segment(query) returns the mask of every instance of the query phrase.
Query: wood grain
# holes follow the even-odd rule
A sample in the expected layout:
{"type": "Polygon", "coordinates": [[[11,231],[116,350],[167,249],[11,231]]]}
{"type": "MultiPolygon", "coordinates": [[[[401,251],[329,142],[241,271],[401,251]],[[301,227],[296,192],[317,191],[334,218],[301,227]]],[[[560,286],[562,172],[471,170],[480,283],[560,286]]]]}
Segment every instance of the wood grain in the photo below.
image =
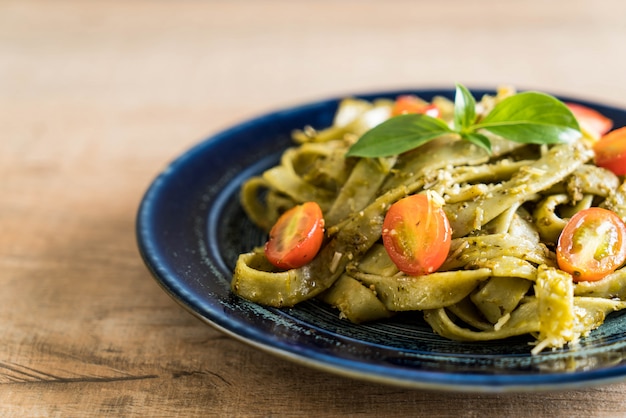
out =
{"type": "Polygon", "coordinates": [[[338,377],[280,360],[225,336],[192,317],[167,296],[151,278],[135,247],[134,217],[142,195],[154,176],[174,157],[207,135],[245,118],[280,107],[350,92],[407,86],[448,86],[456,81],[481,86],[509,83],[626,105],[626,86],[623,81],[626,3],[618,1],[527,1],[506,3],[493,0],[424,2],[390,1],[253,2],[116,0],[107,2],[4,0],[0,2],[0,343],[0,415],[10,417],[34,416],[369,416],[619,416],[626,412],[626,383],[563,392],[481,395],[408,390],[338,377]]]}

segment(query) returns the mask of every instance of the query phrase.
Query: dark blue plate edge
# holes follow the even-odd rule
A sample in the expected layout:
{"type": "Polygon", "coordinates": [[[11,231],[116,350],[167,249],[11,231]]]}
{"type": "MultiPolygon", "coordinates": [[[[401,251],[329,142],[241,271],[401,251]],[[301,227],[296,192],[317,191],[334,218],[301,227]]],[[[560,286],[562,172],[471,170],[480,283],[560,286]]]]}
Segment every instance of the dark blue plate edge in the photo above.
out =
{"type": "MultiPolygon", "coordinates": [[[[181,306],[204,322],[232,337],[264,351],[310,367],[358,379],[413,388],[453,391],[492,392],[543,391],[577,388],[585,386],[623,381],[626,370],[622,368],[597,370],[584,372],[542,375],[538,382],[537,376],[503,375],[476,375],[461,373],[440,373],[421,371],[414,373],[397,372],[385,367],[366,365],[365,369],[362,363],[344,360],[338,361],[335,357],[322,355],[312,350],[295,353],[284,347],[277,345],[249,332],[241,332],[245,327],[220,318],[218,311],[208,312],[218,317],[199,313],[205,308],[190,295],[181,294],[181,289],[173,284],[177,282],[177,277],[160,263],[158,251],[154,244],[150,228],[154,201],[161,189],[163,183],[168,181],[170,174],[185,165],[185,161],[238,130],[245,130],[247,126],[255,124],[264,119],[274,117],[280,114],[333,104],[345,97],[360,97],[369,99],[377,97],[389,97],[412,92],[427,96],[444,92],[450,97],[451,89],[429,88],[425,89],[403,89],[342,96],[275,111],[250,119],[246,122],[224,130],[198,143],[173,161],[160,173],[147,190],[141,202],[137,213],[136,230],[137,243],[141,257],[158,284],[181,306]]],[[[558,95],[562,100],[580,103],[596,108],[610,117],[614,114],[623,114],[624,110],[614,107],[558,95]]],[[[470,89],[476,94],[483,94],[493,91],[489,89],[470,89]]]]}

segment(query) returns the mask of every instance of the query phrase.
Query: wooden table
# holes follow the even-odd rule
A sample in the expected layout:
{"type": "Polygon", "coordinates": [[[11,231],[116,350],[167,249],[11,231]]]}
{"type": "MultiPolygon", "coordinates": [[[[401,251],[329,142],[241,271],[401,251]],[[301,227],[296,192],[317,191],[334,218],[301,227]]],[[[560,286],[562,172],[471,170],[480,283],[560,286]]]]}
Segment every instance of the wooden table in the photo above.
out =
{"type": "Polygon", "coordinates": [[[210,134],[258,113],[315,99],[361,91],[402,87],[452,86],[457,81],[470,86],[493,86],[504,83],[578,96],[626,106],[625,67],[626,3],[619,0],[502,1],[492,0],[420,2],[414,1],[201,1],[40,1],[0,0],[0,342],[0,416],[309,416],[313,415],[438,416],[616,416],[626,413],[626,382],[565,392],[506,394],[433,393],[355,381],[289,363],[229,338],[191,316],[160,289],[144,266],[136,248],[134,226],[137,207],[148,184],[171,159],[210,134]]]}

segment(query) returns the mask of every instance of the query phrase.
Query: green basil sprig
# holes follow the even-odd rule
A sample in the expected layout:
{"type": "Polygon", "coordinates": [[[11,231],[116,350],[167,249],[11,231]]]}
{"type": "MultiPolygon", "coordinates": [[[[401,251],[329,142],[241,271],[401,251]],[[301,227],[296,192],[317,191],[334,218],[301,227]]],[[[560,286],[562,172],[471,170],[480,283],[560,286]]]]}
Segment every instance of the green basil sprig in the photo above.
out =
{"type": "Polygon", "coordinates": [[[415,148],[429,141],[447,134],[453,134],[464,140],[469,141],[491,153],[491,142],[481,131],[487,131],[510,140],[523,143],[545,144],[570,143],[580,138],[581,132],[576,118],[566,105],[554,97],[544,93],[531,91],[519,93],[508,97],[497,103],[494,108],[481,120],[476,113],[476,102],[470,91],[461,84],[457,84],[454,105],[454,118],[452,127],[442,120],[423,114],[406,114],[393,117],[366,132],[348,151],[347,156],[368,157],[383,157],[399,154],[415,148]]]}

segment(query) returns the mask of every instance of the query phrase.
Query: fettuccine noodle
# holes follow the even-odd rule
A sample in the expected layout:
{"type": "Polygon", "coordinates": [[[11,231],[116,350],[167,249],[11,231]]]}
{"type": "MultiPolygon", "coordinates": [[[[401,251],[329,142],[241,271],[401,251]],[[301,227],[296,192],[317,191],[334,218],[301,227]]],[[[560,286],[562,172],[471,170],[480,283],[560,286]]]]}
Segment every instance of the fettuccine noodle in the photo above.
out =
{"type": "MultiPolygon", "coordinates": [[[[376,158],[345,158],[346,150],[366,131],[390,116],[392,101],[346,99],[340,104],[333,126],[319,131],[309,127],[294,133],[295,146],[285,151],[279,164],[243,184],[240,201],[251,221],[267,231],[285,210],[303,202],[314,201],[322,207],[326,224],[326,242],[317,256],[303,267],[280,272],[267,261],[261,247],[239,256],[231,285],[235,293],[256,303],[277,307],[291,306],[313,297],[338,308],[341,317],[356,323],[387,318],[401,311],[420,311],[435,332],[447,338],[465,341],[487,341],[528,334],[536,337],[533,353],[574,343],[602,324],[608,314],[626,307],[626,270],[618,270],[598,282],[573,282],[570,275],[558,269],[554,251],[556,241],[568,218],[578,211],[594,206],[607,207],[626,220],[626,182],[607,170],[595,166],[590,145],[584,137],[574,144],[544,145],[521,144],[490,135],[493,151],[491,155],[469,142],[443,136],[409,152],[394,157],[376,158]],[[453,238],[448,258],[437,272],[417,278],[399,272],[381,244],[381,225],[389,205],[408,195],[430,191],[444,198],[444,210],[452,226],[453,238]]],[[[502,89],[494,97],[487,96],[478,104],[483,113],[513,91],[502,89]]],[[[444,120],[452,118],[453,104],[445,98],[434,98],[444,120]]]]}

